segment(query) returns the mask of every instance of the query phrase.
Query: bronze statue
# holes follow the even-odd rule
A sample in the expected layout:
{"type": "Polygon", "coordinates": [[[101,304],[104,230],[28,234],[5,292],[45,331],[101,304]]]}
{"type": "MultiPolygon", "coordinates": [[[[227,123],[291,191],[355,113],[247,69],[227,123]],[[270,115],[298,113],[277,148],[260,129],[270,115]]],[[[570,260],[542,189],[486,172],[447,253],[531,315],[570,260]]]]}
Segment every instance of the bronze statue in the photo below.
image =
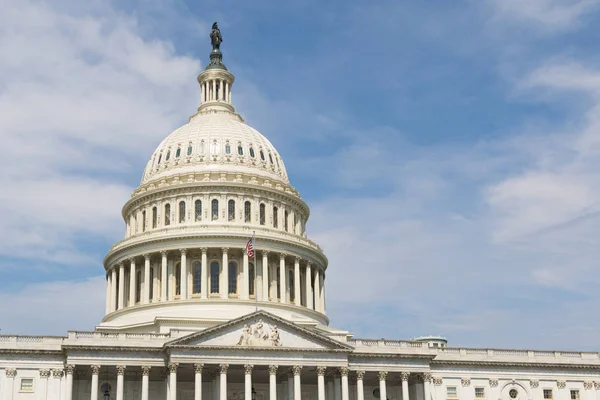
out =
{"type": "Polygon", "coordinates": [[[222,37],[220,31],[218,27],[217,22],[214,22],[212,26],[212,30],[210,34],[211,42],[214,51],[215,50],[220,50],[220,44],[223,42],[222,37]]]}

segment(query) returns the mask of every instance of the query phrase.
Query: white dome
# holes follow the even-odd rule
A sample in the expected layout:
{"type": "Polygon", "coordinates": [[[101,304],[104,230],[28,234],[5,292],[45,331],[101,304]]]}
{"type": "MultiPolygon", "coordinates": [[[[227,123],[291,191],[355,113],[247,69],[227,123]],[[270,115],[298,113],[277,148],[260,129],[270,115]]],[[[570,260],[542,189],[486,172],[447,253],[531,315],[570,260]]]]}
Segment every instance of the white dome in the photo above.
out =
{"type": "Polygon", "coordinates": [[[142,185],[152,181],[161,180],[173,175],[203,172],[215,172],[252,174],[289,184],[287,175],[283,161],[274,147],[261,133],[244,123],[240,116],[232,112],[211,109],[201,111],[194,115],[187,124],[177,129],[162,141],[151,157],[146,167],[141,181],[142,185]]]}

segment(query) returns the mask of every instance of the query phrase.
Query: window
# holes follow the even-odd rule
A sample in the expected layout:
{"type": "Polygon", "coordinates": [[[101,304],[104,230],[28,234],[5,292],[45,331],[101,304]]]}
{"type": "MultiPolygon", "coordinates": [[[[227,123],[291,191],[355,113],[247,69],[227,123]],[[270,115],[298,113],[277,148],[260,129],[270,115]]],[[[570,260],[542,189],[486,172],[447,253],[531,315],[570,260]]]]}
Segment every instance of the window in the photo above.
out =
{"type": "Polygon", "coordinates": [[[195,203],[195,221],[201,221],[202,219],[202,204],[201,200],[196,200],[195,203]]]}
{"type": "Polygon", "coordinates": [[[580,398],[579,394],[579,390],[570,390],[570,399],[573,400],[579,400],[580,398]]]}
{"type": "Polygon", "coordinates": [[[260,157],[262,161],[265,161],[265,156],[263,151],[261,148],[260,153],[260,157]]]}
{"type": "Polygon", "coordinates": [[[242,156],[244,155],[243,148],[241,144],[238,144],[238,149],[237,147],[238,153],[241,157],[242,156]]]}
{"type": "Polygon", "coordinates": [[[170,148],[167,152],[165,160],[168,161],[170,158],[170,148]]]}
{"type": "Polygon", "coordinates": [[[247,200],[244,204],[244,221],[247,222],[251,222],[251,203],[248,201],[247,200]]]}
{"type": "Polygon", "coordinates": [[[146,228],[146,213],[145,209],[142,213],[142,232],[145,232],[146,228]]]}
{"type": "Polygon", "coordinates": [[[447,389],[447,398],[453,399],[457,398],[457,390],[455,386],[449,386],[445,389],[447,389]]]}
{"type": "Polygon", "coordinates": [[[187,154],[189,157],[192,153],[192,149],[193,151],[192,145],[190,144],[187,149],[187,154]]]}
{"type": "Polygon", "coordinates": [[[284,213],[284,229],[287,233],[288,229],[288,217],[289,215],[287,209],[284,213]]]}
{"type": "Polygon", "coordinates": [[[296,213],[294,213],[293,218],[293,224],[292,228],[294,234],[295,233],[297,232],[297,217],[296,213]]]}
{"type": "Polygon", "coordinates": [[[151,301],[154,297],[154,268],[151,267],[150,270],[149,292],[149,298],[151,301]]]}
{"type": "Polygon", "coordinates": [[[205,144],[203,140],[202,140],[199,147],[199,153],[202,155],[206,154],[205,153],[205,144]]]}
{"type": "Polygon", "coordinates": [[[176,153],[175,157],[178,158],[180,157],[181,153],[181,149],[179,146],[176,151],[176,153]]]}
{"type": "Polygon", "coordinates": [[[33,378],[22,378],[20,382],[20,391],[23,392],[33,392],[33,385],[34,381],[33,378]]]}
{"type": "Polygon", "coordinates": [[[170,225],[170,215],[171,211],[170,208],[170,204],[166,204],[165,207],[164,225],[166,226],[170,225]]]}
{"type": "Polygon", "coordinates": [[[216,140],[215,139],[211,145],[211,154],[214,155],[219,153],[219,144],[216,140]]]}
{"type": "Polygon", "coordinates": [[[229,221],[233,221],[235,218],[235,201],[233,200],[229,200],[228,203],[228,219],[229,221]]]}
{"type": "Polygon", "coordinates": [[[249,265],[249,291],[249,295],[251,296],[255,295],[255,270],[254,263],[250,262],[249,265]]]}
{"type": "Polygon", "coordinates": [[[485,391],[483,387],[476,387],[475,390],[475,398],[480,399],[484,399],[485,397],[485,391]]]}
{"type": "Polygon", "coordinates": [[[137,271],[135,275],[136,283],[136,289],[135,300],[138,304],[141,300],[142,280],[142,273],[141,269],[137,271]]]}
{"type": "Polygon", "coordinates": [[[280,272],[280,268],[276,268],[276,288],[277,298],[280,299],[281,297],[280,283],[281,279],[280,272]]]}
{"type": "Polygon", "coordinates": [[[228,285],[228,293],[231,294],[237,294],[237,263],[233,262],[229,262],[228,271],[228,276],[229,280],[228,285]]]}
{"type": "Polygon", "coordinates": [[[265,225],[266,215],[265,204],[260,204],[259,211],[259,219],[260,225],[265,225]]]}
{"type": "Polygon", "coordinates": [[[213,199],[211,203],[212,210],[211,211],[211,215],[212,215],[211,219],[214,220],[218,220],[218,200],[214,199],[213,199]]]}
{"type": "Polygon", "coordinates": [[[273,207],[273,227],[276,228],[278,227],[278,209],[277,207],[273,207]]]}
{"type": "Polygon", "coordinates": [[[181,292],[181,263],[177,263],[175,267],[175,294],[176,296],[180,296],[181,292]]]}
{"type": "Polygon", "coordinates": [[[268,154],[269,158],[271,164],[274,164],[273,159],[271,153],[268,154]]]}
{"type": "Polygon", "coordinates": [[[192,266],[193,280],[193,294],[199,294],[201,290],[201,264],[199,261],[195,261],[192,266]]]}
{"type": "Polygon", "coordinates": [[[515,389],[511,389],[509,392],[509,397],[512,399],[516,399],[518,396],[518,391],[515,389]]]}
{"type": "Polygon", "coordinates": [[[290,297],[290,302],[294,302],[295,300],[295,288],[294,275],[294,271],[290,270],[288,272],[288,281],[290,297]]]}
{"type": "Polygon", "coordinates": [[[186,205],[184,201],[180,201],[179,206],[179,223],[181,223],[185,222],[186,205]]]}
{"type": "Polygon", "coordinates": [[[159,156],[157,165],[159,165],[161,161],[162,157],[162,152],[159,156]]]}
{"type": "Polygon", "coordinates": [[[255,153],[253,147],[250,147],[249,150],[250,155],[253,159],[255,157],[255,153]]]}
{"type": "Polygon", "coordinates": [[[210,292],[213,293],[219,293],[219,264],[217,261],[213,261],[210,266],[211,282],[210,292]]]}
{"type": "Polygon", "coordinates": [[[152,228],[156,228],[157,226],[157,207],[153,207],[152,212],[152,228]]]}
{"type": "Polygon", "coordinates": [[[228,141],[225,146],[225,152],[227,155],[231,154],[231,147],[228,141]]]}
{"type": "Polygon", "coordinates": [[[553,399],[553,393],[552,389],[544,389],[543,392],[543,398],[546,399],[553,399]]]}
{"type": "Polygon", "coordinates": [[[279,157],[275,156],[275,160],[277,164],[278,169],[280,167],[278,158],[279,157]]]}

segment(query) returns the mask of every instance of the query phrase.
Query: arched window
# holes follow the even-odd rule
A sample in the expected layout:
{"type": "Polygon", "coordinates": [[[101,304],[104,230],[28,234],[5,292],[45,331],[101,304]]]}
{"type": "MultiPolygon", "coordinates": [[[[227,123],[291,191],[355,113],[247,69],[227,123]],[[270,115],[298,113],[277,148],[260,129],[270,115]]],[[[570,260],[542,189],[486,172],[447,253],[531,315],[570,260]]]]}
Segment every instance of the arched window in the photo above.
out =
{"type": "Polygon", "coordinates": [[[142,272],[140,268],[139,270],[137,270],[135,275],[136,285],[136,291],[135,298],[136,303],[139,303],[141,300],[142,280],[142,272]]]}
{"type": "Polygon", "coordinates": [[[146,228],[146,210],[142,211],[142,232],[145,232],[146,228]]]}
{"type": "Polygon", "coordinates": [[[251,222],[251,205],[250,201],[246,201],[244,204],[244,221],[247,222],[251,222]]]}
{"type": "Polygon", "coordinates": [[[295,288],[294,275],[294,271],[290,270],[289,269],[288,276],[288,281],[290,297],[290,302],[294,302],[295,300],[295,288]]]}
{"type": "Polygon", "coordinates": [[[217,199],[213,199],[211,203],[211,208],[212,206],[211,213],[212,217],[210,218],[213,220],[218,220],[218,201],[217,199]]]}
{"type": "Polygon", "coordinates": [[[242,156],[244,155],[243,148],[244,147],[240,144],[242,143],[238,144],[238,149],[237,147],[238,153],[241,157],[242,156]]]}
{"type": "Polygon", "coordinates": [[[176,151],[176,153],[175,157],[178,158],[180,157],[181,153],[181,149],[179,146],[176,151]]]}
{"type": "Polygon", "coordinates": [[[152,210],[152,228],[156,228],[157,226],[158,215],[157,214],[157,207],[153,207],[152,210]]]}
{"type": "Polygon", "coordinates": [[[225,152],[227,155],[231,154],[231,147],[228,141],[225,146],[225,152]]]}
{"type": "Polygon", "coordinates": [[[212,261],[210,267],[210,275],[211,279],[210,284],[210,292],[213,293],[219,293],[219,263],[216,261],[212,261]]]}
{"type": "Polygon", "coordinates": [[[249,286],[248,291],[249,289],[249,295],[251,296],[255,295],[255,270],[254,263],[250,262],[249,265],[249,286]]]}
{"type": "Polygon", "coordinates": [[[235,262],[229,262],[228,271],[228,276],[229,280],[228,285],[228,293],[231,294],[237,294],[237,263],[235,262]]]}
{"type": "Polygon", "coordinates": [[[260,225],[265,225],[266,215],[265,204],[260,204],[259,209],[259,219],[260,225]]]}
{"type": "Polygon", "coordinates": [[[280,167],[279,160],[277,156],[275,156],[275,160],[277,164],[278,169],[280,167]]]}
{"type": "Polygon", "coordinates": [[[201,221],[202,219],[202,204],[201,200],[196,200],[195,203],[195,221],[201,221]]]}
{"type": "Polygon", "coordinates": [[[193,280],[193,294],[199,294],[201,290],[201,264],[199,261],[195,261],[192,266],[193,280]]]}
{"type": "Polygon", "coordinates": [[[181,263],[177,263],[175,267],[175,294],[176,296],[180,296],[181,292],[181,263]]]}
{"type": "Polygon", "coordinates": [[[297,231],[297,217],[296,213],[294,213],[293,218],[293,225],[292,230],[293,228],[293,233],[296,233],[297,231]]]}
{"type": "Polygon", "coordinates": [[[158,166],[160,164],[162,157],[162,152],[159,156],[157,164],[158,166]]]}
{"type": "Polygon", "coordinates": [[[268,154],[270,162],[272,165],[274,164],[273,159],[271,153],[268,154]]]}
{"type": "Polygon", "coordinates": [[[215,139],[211,145],[211,154],[213,154],[214,155],[219,153],[219,143],[215,139]]]}
{"type": "Polygon", "coordinates": [[[289,215],[287,209],[284,213],[284,229],[287,233],[288,229],[288,217],[289,215]]]}
{"type": "Polygon", "coordinates": [[[235,218],[235,201],[231,199],[231,200],[228,201],[228,219],[229,221],[233,221],[235,218]]]}
{"type": "Polygon", "coordinates": [[[278,228],[278,209],[277,207],[273,207],[273,226],[274,228],[278,228]]]}
{"type": "Polygon", "coordinates": [[[165,160],[168,161],[170,158],[170,148],[167,152],[165,160]]]}
{"type": "Polygon", "coordinates": [[[154,297],[154,268],[151,267],[150,270],[149,294],[149,298],[151,301],[154,297]]]}
{"type": "Polygon", "coordinates": [[[249,151],[251,157],[253,158],[255,157],[255,153],[253,148],[254,147],[250,146],[249,151]]]}
{"type": "Polygon", "coordinates": [[[185,201],[180,201],[179,206],[179,223],[181,223],[185,222],[185,220],[186,206],[185,201]]]}
{"type": "Polygon", "coordinates": [[[262,161],[265,161],[265,156],[263,151],[261,148],[260,153],[260,157],[262,161]]]}
{"type": "Polygon", "coordinates": [[[171,220],[170,219],[171,209],[170,204],[166,204],[164,208],[165,212],[164,219],[164,225],[166,226],[170,225],[171,220]]]}
{"type": "Polygon", "coordinates": [[[191,144],[190,143],[187,149],[187,155],[190,156],[192,154],[193,148],[191,144]]]}
{"type": "Polygon", "coordinates": [[[199,153],[202,155],[206,154],[205,153],[205,145],[204,140],[202,140],[199,147],[199,153]]]}

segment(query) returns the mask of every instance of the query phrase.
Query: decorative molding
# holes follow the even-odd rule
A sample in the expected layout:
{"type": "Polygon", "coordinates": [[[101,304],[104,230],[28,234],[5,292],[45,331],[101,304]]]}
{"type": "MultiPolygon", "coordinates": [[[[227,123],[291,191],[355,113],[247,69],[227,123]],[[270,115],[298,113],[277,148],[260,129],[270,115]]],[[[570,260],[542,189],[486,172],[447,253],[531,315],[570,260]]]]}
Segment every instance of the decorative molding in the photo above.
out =
{"type": "Polygon", "coordinates": [[[591,390],[592,389],[594,385],[593,386],[593,381],[584,381],[584,389],[589,390],[591,390]]]}
{"type": "Polygon", "coordinates": [[[408,381],[410,374],[410,372],[400,372],[400,377],[401,381],[406,382],[408,381]]]}
{"type": "Polygon", "coordinates": [[[339,372],[341,376],[348,376],[349,370],[349,368],[345,366],[339,368],[339,372]]]}
{"type": "Polygon", "coordinates": [[[229,366],[228,364],[220,364],[219,366],[219,370],[221,374],[226,374],[228,370],[229,366]]]}
{"type": "Polygon", "coordinates": [[[492,378],[490,379],[489,380],[489,386],[492,387],[497,387],[499,382],[498,383],[498,379],[492,378]]]}
{"type": "Polygon", "coordinates": [[[566,381],[562,380],[560,380],[556,382],[558,389],[565,389],[566,387],[566,381]]]}
{"type": "Polygon", "coordinates": [[[378,377],[379,381],[385,381],[387,377],[388,373],[387,371],[379,371],[378,373],[378,377]]]}
{"type": "Polygon", "coordinates": [[[600,388],[600,381],[594,381],[594,385],[595,389],[599,390],[600,388]]]}
{"type": "Polygon", "coordinates": [[[91,365],[90,368],[93,376],[94,375],[99,375],[101,367],[100,365],[91,365]]]}
{"type": "Polygon", "coordinates": [[[117,365],[116,368],[117,375],[124,375],[126,368],[126,366],[124,365],[117,365]]]}
{"type": "Polygon", "coordinates": [[[294,376],[302,375],[301,374],[302,366],[296,365],[292,367],[292,372],[294,376]]]}
{"type": "Polygon", "coordinates": [[[364,379],[365,371],[359,370],[355,372],[356,378],[358,380],[362,380],[364,379]]]}
{"type": "Polygon", "coordinates": [[[244,364],[244,369],[245,375],[251,375],[253,370],[254,366],[250,364],[246,364],[245,366],[244,364]]]}
{"type": "Polygon", "coordinates": [[[145,365],[141,367],[142,372],[142,376],[149,376],[151,368],[151,366],[150,366],[145,365]]]}
{"type": "Polygon", "coordinates": [[[63,374],[63,371],[60,369],[54,369],[53,368],[52,373],[53,378],[62,378],[63,374]]]}
{"type": "Polygon", "coordinates": [[[150,261],[151,255],[148,253],[144,253],[143,256],[145,260],[146,261],[150,261]]]}
{"type": "Polygon", "coordinates": [[[39,372],[40,378],[49,378],[51,374],[51,371],[48,369],[40,369],[39,372]]]}
{"type": "MultiPolygon", "coordinates": [[[[270,375],[275,375],[277,374],[278,366],[276,365],[270,365],[269,364],[268,369],[270,375]]],[[[318,370],[319,366],[318,368],[317,366],[317,372],[318,370]]]]}
{"type": "Polygon", "coordinates": [[[74,371],[75,367],[75,366],[71,364],[66,364],[64,368],[66,374],[68,374],[72,375],[74,371]]]}
{"type": "Polygon", "coordinates": [[[428,372],[421,374],[421,378],[423,381],[424,382],[431,382],[432,378],[432,377],[431,373],[426,373],[428,372]]]}
{"type": "Polygon", "coordinates": [[[530,387],[533,388],[538,388],[539,386],[539,380],[535,379],[533,379],[529,381],[530,387]]]}
{"type": "Polygon", "coordinates": [[[15,378],[17,374],[17,369],[15,368],[8,368],[4,371],[6,371],[6,377],[9,378],[15,378]]]}
{"type": "Polygon", "coordinates": [[[188,249],[186,248],[180,248],[179,250],[181,254],[182,255],[186,255],[188,251],[188,249]]]}
{"type": "Polygon", "coordinates": [[[200,375],[203,371],[204,364],[194,364],[194,371],[196,374],[200,373],[200,375]]]}
{"type": "Polygon", "coordinates": [[[463,387],[467,387],[470,386],[471,382],[471,379],[469,378],[461,378],[461,384],[463,387]]]}
{"type": "Polygon", "coordinates": [[[176,373],[179,365],[179,363],[174,362],[170,362],[167,367],[170,373],[176,373]]]}

